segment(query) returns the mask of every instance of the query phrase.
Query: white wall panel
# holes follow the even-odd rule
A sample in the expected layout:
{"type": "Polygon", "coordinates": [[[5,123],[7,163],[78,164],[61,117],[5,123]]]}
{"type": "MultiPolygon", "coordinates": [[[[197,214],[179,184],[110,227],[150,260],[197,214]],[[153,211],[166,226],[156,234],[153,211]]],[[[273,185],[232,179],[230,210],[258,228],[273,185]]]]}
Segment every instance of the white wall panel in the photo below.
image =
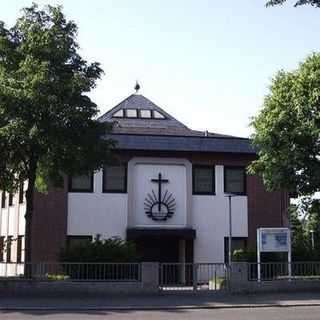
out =
{"type": "Polygon", "coordinates": [[[139,163],[134,166],[133,181],[133,202],[132,219],[133,223],[132,226],[137,227],[182,227],[186,226],[187,220],[187,199],[186,176],[186,168],[184,165],[162,164],[151,164],[139,163]],[[160,172],[163,179],[167,179],[168,183],[162,184],[162,198],[167,190],[172,195],[176,204],[173,215],[165,221],[155,221],[146,215],[144,204],[146,197],[153,192],[158,199],[158,184],[151,181],[153,179],[157,179],[160,172]]]}
{"type": "Polygon", "coordinates": [[[7,231],[8,215],[8,209],[6,208],[2,208],[1,211],[1,236],[5,236],[7,235],[7,231]]]}
{"type": "Polygon", "coordinates": [[[126,235],[127,219],[127,194],[107,193],[102,193],[102,173],[100,172],[95,175],[94,193],[68,193],[68,226],[67,231],[68,235],[93,235],[100,234],[106,238],[118,236],[124,239],[126,235]]]}
{"type": "Polygon", "coordinates": [[[8,231],[8,235],[15,235],[16,233],[16,227],[17,223],[15,211],[16,210],[15,206],[11,206],[13,207],[9,207],[9,222],[8,231]]]}
{"type": "MultiPolygon", "coordinates": [[[[196,230],[197,234],[194,244],[194,258],[195,262],[224,262],[224,237],[229,236],[229,210],[228,199],[223,192],[223,166],[216,166],[216,196],[194,195],[192,199],[193,225],[196,230]]],[[[232,198],[232,223],[233,237],[248,237],[247,196],[239,196],[232,198]]]]}
{"type": "Polygon", "coordinates": [[[25,233],[25,212],[26,208],[25,204],[21,204],[19,208],[19,219],[18,234],[20,235],[24,235],[25,233]]]}

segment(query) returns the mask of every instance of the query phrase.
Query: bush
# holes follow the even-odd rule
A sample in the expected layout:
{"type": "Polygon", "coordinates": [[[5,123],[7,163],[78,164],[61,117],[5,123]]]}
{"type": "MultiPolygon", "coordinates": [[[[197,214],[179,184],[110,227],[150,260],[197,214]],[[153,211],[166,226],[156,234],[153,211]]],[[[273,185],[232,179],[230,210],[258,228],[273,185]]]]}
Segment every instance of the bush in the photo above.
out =
{"type": "Polygon", "coordinates": [[[135,244],[131,242],[125,241],[117,237],[112,238],[103,240],[100,236],[96,236],[95,241],[89,241],[75,245],[68,245],[61,251],[60,256],[60,262],[64,262],[95,263],[118,263],[137,262],[140,260],[136,250],[135,244]]]}
{"type": "MultiPolygon", "coordinates": [[[[233,262],[244,262],[257,263],[257,253],[255,249],[248,249],[244,250],[242,249],[238,249],[240,250],[235,250],[233,253],[233,259],[232,257],[233,262]]],[[[262,252],[260,256],[261,260],[261,263],[274,262],[287,262],[287,253],[277,252],[262,252]]]]}
{"type": "Polygon", "coordinates": [[[234,250],[233,253],[232,261],[235,262],[251,262],[253,263],[257,261],[257,254],[255,250],[249,249],[246,250],[242,249],[237,249],[239,250],[234,250]]]}

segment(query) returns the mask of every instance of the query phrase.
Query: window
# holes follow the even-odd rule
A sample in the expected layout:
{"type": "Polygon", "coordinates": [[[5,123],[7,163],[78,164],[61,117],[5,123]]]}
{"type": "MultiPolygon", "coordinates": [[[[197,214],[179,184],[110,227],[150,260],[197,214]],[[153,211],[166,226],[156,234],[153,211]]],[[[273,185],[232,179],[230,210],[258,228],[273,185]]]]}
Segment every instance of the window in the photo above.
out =
{"type": "Polygon", "coordinates": [[[69,191],[72,192],[93,192],[93,173],[88,175],[83,175],[71,177],[69,179],[69,191]]]}
{"type": "Polygon", "coordinates": [[[0,262],[3,262],[4,260],[4,256],[5,238],[6,237],[2,236],[0,238],[0,262]]]}
{"type": "Polygon", "coordinates": [[[24,201],[24,185],[25,184],[21,183],[19,189],[19,202],[21,205],[24,201]]]}
{"type": "MultiPolygon", "coordinates": [[[[247,246],[247,238],[243,237],[232,237],[231,247],[232,254],[236,250],[242,249],[245,250],[247,246]]],[[[229,262],[228,261],[229,249],[229,238],[227,237],[225,237],[224,241],[225,251],[224,249],[225,257],[225,263],[229,262]]]]}
{"type": "Polygon", "coordinates": [[[126,112],[126,117],[131,118],[137,118],[137,110],[135,109],[127,109],[126,112]]]}
{"type": "Polygon", "coordinates": [[[243,167],[225,167],[224,170],[224,192],[227,193],[243,195],[246,194],[246,177],[245,168],[243,167]]]}
{"type": "Polygon", "coordinates": [[[124,111],[125,110],[122,109],[118,110],[118,111],[114,113],[112,117],[117,118],[123,118],[124,116],[124,111]]]}
{"type": "Polygon", "coordinates": [[[4,191],[2,192],[1,201],[1,208],[5,208],[6,206],[6,192],[4,191]]]}
{"type": "Polygon", "coordinates": [[[200,195],[211,195],[215,194],[215,167],[213,166],[194,166],[193,169],[193,194],[200,195]]]}
{"type": "Polygon", "coordinates": [[[12,239],[13,237],[12,236],[8,236],[7,238],[6,249],[6,262],[9,262],[7,263],[11,262],[11,255],[12,239]]]}
{"type": "Polygon", "coordinates": [[[13,203],[14,197],[13,193],[9,193],[9,206],[13,206],[13,203]]]}
{"type": "Polygon", "coordinates": [[[153,117],[156,119],[165,119],[165,116],[159,112],[155,110],[153,112],[153,117]]]}
{"type": "Polygon", "coordinates": [[[151,110],[140,110],[140,117],[143,118],[151,118],[151,110]]]}
{"type": "Polygon", "coordinates": [[[81,235],[79,236],[68,236],[67,239],[67,245],[70,246],[79,246],[77,245],[85,244],[87,242],[91,242],[92,240],[92,236],[81,235]]]}
{"type": "Polygon", "coordinates": [[[107,166],[104,168],[103,175],[103,192],[118,193],[126,193],[127,189],[127,166],[124,164],[121,165],[107,166]]]}
{"type": "Polygon", "coordinates": [[[23,246],[24,236],[18,236],[17,241],[17,263],[21,263],[24,261],[22,260],[23,246]]]}

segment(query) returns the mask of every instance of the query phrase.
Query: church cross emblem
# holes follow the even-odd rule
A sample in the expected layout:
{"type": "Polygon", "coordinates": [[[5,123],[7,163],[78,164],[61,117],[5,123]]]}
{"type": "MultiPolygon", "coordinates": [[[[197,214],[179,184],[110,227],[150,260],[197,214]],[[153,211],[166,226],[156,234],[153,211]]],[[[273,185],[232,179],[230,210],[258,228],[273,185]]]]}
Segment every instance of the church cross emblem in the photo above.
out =
{"type": "Polygon", "coordinates": [[[163,185],[169,183],[169,179],[163,179],[160,172],[157,179],[151,179],[151,182],[158,184],[158,191],[157,193],[152,189],[151,193],[148,193],[146,199],[145,197],[144,205],[147,216],[156,221],[165,221],[169,218],[174,214],[175,206],[175,200],[172,194],[166,190],[163,193],[163,185]]]}

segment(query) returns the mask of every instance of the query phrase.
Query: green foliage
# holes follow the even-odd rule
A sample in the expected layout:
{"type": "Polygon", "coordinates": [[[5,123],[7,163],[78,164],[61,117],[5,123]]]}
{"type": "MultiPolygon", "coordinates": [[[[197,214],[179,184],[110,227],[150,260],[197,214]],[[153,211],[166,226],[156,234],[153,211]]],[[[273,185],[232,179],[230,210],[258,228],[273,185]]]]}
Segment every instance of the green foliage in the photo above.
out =
{"type": "Polygon", "coordinates": [[[291,240],[292,246],[292,256],[293,260],[298,261],[305,261],[310,260],[311,255],[310,246],[306,235],[305,226],[302,219],[301,215],[299,215],[299,211],[297,206],[292,206],[289,210],[291,226],[292,236],[291,240]]]}
{"type": "MultiPolygon", "coordinates": [[[[294,5],[295,7],[303,5],[310,5],[316,7],[320,7],[320,0],[298,0],[300,1],[296,1],[294,5]]],[[[271,6],[280,5],[284,4],[287,0],[268,0],[266,6],[271,6]]]]}
{"type": "Polygon", "coordinates": [[[63,175],[83,174],[102,168],[110,159],[114,141],[102,138],[111,130],[110,126],[96,120],[98,109],[95,103],[88,96],[89,92],[94,89],[103,72],[98,62],[89,63],[78,54],[79,47],[76,41],[77,27],[75,23],[66,19],[60,6],[48,6],[42,11],[34,4],[30,7],[24,9],[22,15],[12,28],[6,28],[4,22],[0,22],[0,154],[0,189],[12,192],[17,191],[22,181],[29,181],[26,196],[25,262],[31,262],[31,231],[33,208],[33,198],[35,187],[42,192],[47,191],[49,183],[60,187],[63,183],[63,175]]]}
{"type": "Polygon", "coordinates": [[[311,256],[311,260],[319,260],[320,258],[320,233],[319,235],[320,229],[320,200],[318,199],[312,199],[314,200],[310,202],[310,205],[308,209],[308,213],[306,219],[305,227],[305,231],[306,241],[307,241],[311,256]],[[312,248],[312,237],[313,235],[314,244],[314,248],[312,248]]]}
{"type": "Polygon", "coordinates": [[[320,134],[320,54],[312,54],[301,64],[297,70],[290,72],[280,71],[273,80],[269,92],[264,101],[263,107],[258,116],[253,119],[252,125],[255,131],[252,137],[255,146],[259,155],[258,160],[254,161],[249,168],[249,173],[261,174],[265,184],[269,190],[284,189],[288,191],[296,192],[300,195],[307,195],[312,194],[320,190],[320,146],[319,142],[320,134]]]}
{"type": "Polygon", "coordinates": [[[305,198],[307,199],[302,199],[299,205],[291,206],[290,211],[290,216],[292,235],[292,254],[293,260],[298,261],[318,261],[320,258],[320,238],[319,234],[320,228],[320,200],[309,198],[305,198]],[[312,248],[312,233],[313,231],[314,243],[314,248],[312,248]]]}
{"type": "Polygon", "coordinates": [[[101,76],[103,72],[98,63],[88,63],[78,53],[79,46],[76,41],[77,27],[73,21],[67,21],[60,7],[48,6],[43,10],[39,10],[38,5],[34,4],[23,10],[23,14],[12,28],[7,29],[2,21],[0,24],[0,148],[1,152],[0,165],[0,189],[12,190],[17,189],[21,181],[29,180],[36,180],[36,184],[40,191],[46,190],[48,181],[58,184],[62,184],[62,173],[82,173],[100,168],[110,157],[110,149],[113,145],[112,141],[100,139],[111,128],[95,120],[98,112],[96,104],[88,97],[87,93],[96,86],[96,82],[101,76]],[[30,179],[35,173],[37,178],[30,179]]]}
{"type": "Polygon", "coordinates": [[[250,262],[255,263],[257,260],[257,255],[256,250],[246,249],[247,250],[242,249],[238,249],[233,251],[232,261],[235,262],[250,262]]]}
{"type": "Polygon", "coordinates": [[[139,259],[136,249],[135,244],[131,242],[125,241],[117,237],[104,240],[97,236],[94,241],[89,241],[75,245],[71,246],[70,245],[63,249],[60,255],[60,262],[77,262],[81,263],[88,262],[94,262],[98,263],[103,262],[108,263],[133,262],[137,262],[139,259]]]}

